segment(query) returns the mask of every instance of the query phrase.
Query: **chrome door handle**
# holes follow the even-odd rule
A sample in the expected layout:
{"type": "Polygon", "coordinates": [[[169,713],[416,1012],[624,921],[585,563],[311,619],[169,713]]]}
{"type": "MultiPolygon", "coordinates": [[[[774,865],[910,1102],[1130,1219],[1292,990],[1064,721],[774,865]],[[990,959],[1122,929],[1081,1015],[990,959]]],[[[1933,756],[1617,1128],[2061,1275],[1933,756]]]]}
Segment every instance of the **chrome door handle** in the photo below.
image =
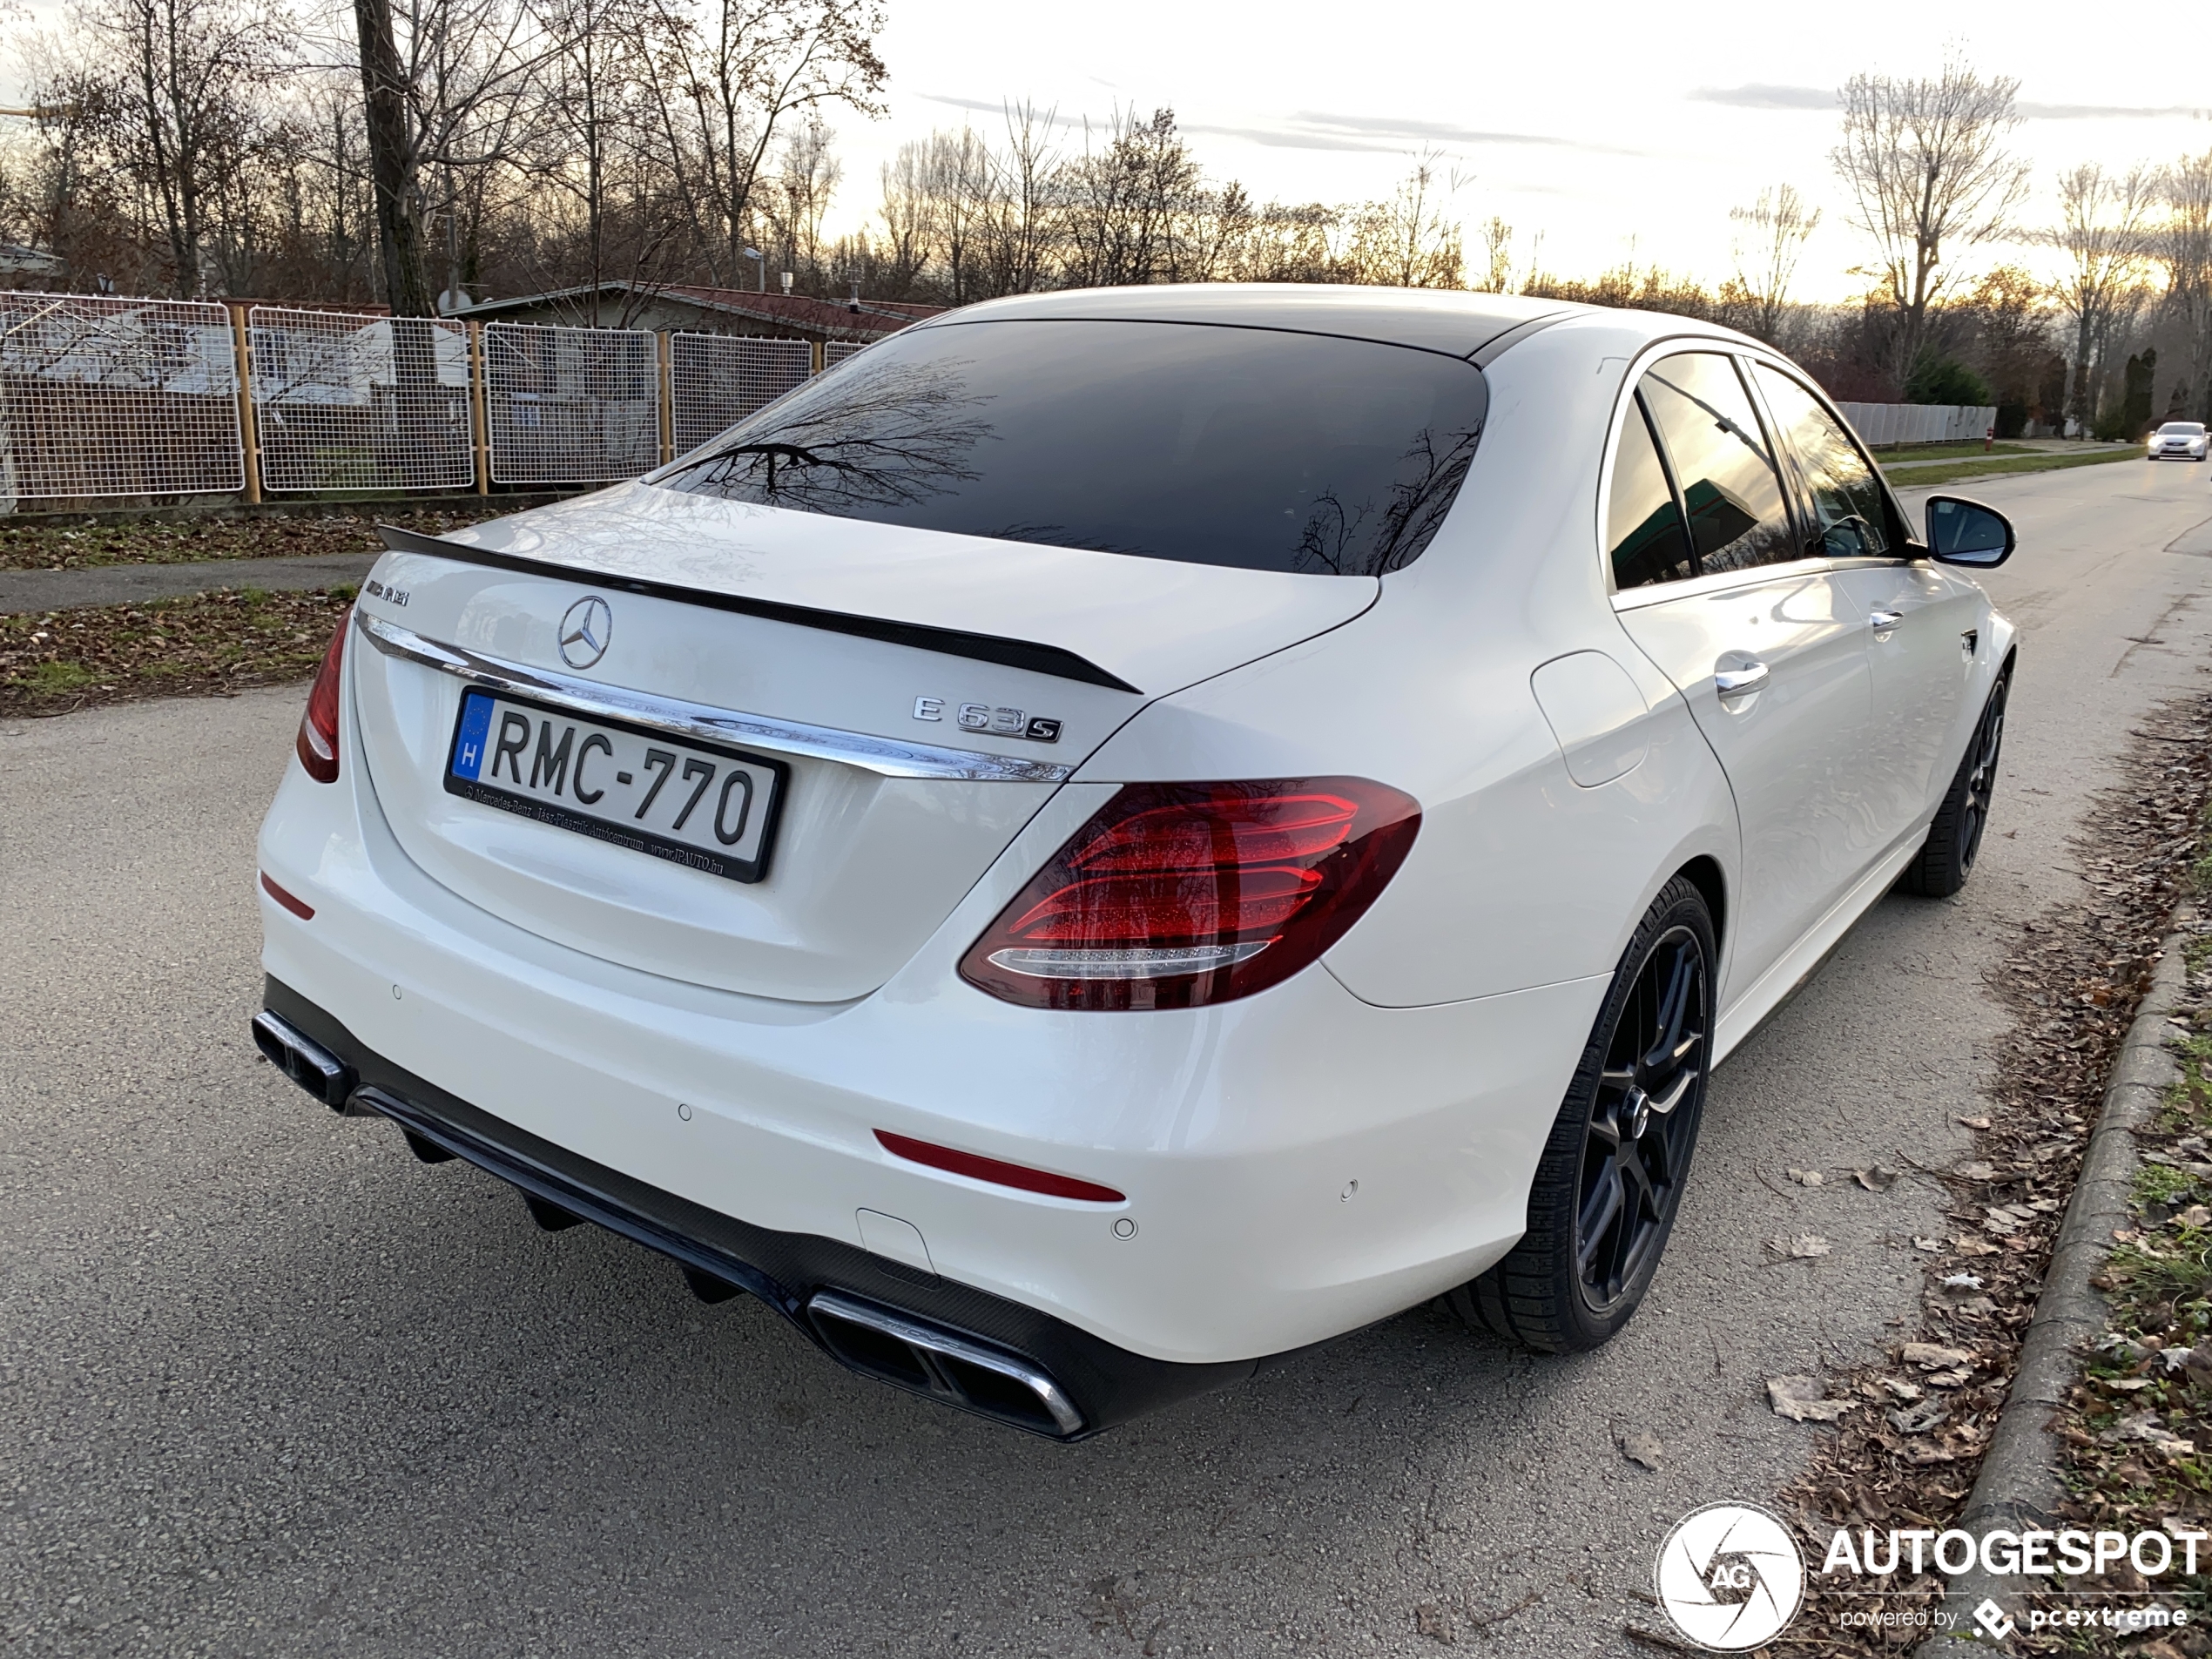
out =
{"type": "Polygon", "coordinates": [[[1892,610],[1878,610],[1872,612],[1868,618],[1870,626],[1878,637],[1886,635],[1893,630],[1903,618],[1903,613],[1892,610]]]}
{"type": "Polygon", "coordinates": [[[1748,660],[1739,668],[1717,670],[1713,677],[1717,695],[1723,699],[1748,695],[1764,688],[1771,678],[1769,665],[1756,660],[1748,660]]]}

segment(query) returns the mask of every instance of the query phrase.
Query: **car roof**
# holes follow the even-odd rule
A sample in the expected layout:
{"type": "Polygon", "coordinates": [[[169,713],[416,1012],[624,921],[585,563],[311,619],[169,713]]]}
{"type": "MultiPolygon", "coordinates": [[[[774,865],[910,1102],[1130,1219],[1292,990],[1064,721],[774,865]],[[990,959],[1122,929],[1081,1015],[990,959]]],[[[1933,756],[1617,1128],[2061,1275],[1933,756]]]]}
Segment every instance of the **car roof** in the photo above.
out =
{"type": "Polygon", "coordinates": [[[933,327],[1013,320],[1129,320],[1266,328],[1343,336],[1469,356],[1526,323],[1574,315],[1591,308],[1561,301],[1492,293],[1333,285],[1193,283],[1061,291],[985,301],[933,318],[917,327],[933,327]]]}

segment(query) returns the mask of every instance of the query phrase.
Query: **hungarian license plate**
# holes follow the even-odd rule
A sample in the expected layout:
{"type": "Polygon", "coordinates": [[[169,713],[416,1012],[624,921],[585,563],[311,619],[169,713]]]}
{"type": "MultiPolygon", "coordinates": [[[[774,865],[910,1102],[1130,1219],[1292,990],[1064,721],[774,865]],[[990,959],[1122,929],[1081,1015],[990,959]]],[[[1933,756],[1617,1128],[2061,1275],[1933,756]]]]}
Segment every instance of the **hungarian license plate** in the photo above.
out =
{"type": "Polygon", "coordinates": [[[464,692],[443,780],[450,793],[738,881],[756,882],[765,877],[788,769],[782,761],[567,713],[508,695],[473,690],[464,692]]]}

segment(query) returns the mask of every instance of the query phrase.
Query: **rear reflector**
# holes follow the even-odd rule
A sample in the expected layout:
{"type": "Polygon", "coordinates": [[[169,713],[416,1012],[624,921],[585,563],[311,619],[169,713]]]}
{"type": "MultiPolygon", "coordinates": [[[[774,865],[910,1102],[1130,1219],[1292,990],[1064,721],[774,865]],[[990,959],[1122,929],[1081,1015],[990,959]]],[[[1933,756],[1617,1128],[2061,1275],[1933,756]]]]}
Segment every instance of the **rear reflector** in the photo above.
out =
{"type": "Polygon", "coordinates": [[[1420,825],[1420,805],[1400,791],[1363,779],[1327,777],[1207,784],[1128,785],[1120,789],[1009,904],[962,960],[960,972],[970,983],[1005,1001],[1038,1008],[1109,1010],[1193,1008],[1250,995],[1278,983],[1309,965],[1344,935],[1379,894],[1411,848],[1420,825]]]}
{"type": "Polygon", "coordinates": [[[878,1129],[874,1132],[879,1143],[894,1154],[913,1162],[996,1184],[1055,1197],[1097,1203],[1125,1203],[1125,1194],[1103,1185],[929,1143],[878,1129]]]}
{"type": "Polygon", "coordinates": [[[315,913],[312,907],[273,880],[265,872],[260,877],[260,887],[277,902],[287,910],[303,920],[312,920],[315,913]]]}
{"type": "Polygon", "coordinates": [[[296,750],[304,768],[317,782],[334,783],[339,775],[340,694],[344,643],[353,609],[349,604],[341,617],[313,685],[297,737],[296,750]]]}

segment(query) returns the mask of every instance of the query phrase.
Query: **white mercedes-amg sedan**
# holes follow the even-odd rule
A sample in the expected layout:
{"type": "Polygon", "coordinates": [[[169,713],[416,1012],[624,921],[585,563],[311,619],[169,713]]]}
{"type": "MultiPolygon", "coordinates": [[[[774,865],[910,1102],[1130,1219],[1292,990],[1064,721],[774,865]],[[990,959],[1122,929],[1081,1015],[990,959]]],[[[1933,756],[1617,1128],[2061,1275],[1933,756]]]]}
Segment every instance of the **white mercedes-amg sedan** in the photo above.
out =
{"type": "Polygon", "coordinates": [[[422,1160],[464,1159],[519,1187],[542,1227],[594,1222],[673,1258],[707,1301],[749,1291],[858,1372],[1069,1440],[1431,1298],[1538,1351],[1585,1350],[1623,1326],[1649,1288],[1688,1180],[1708,1076],[1888,890],[1952,894],[1973,866],[1998,759],[2014,634],[1969,575],[2013,550],[2001,516],[1944,496],[1913,525],[1831,402],[1792,364],[1746,337],[1676,318],[1459,293],[1194,286],[1049,294],[969,307],[884,340],[644,479],[440,537],[397,531],[329,650],[260,843],[266,979],[261,1050],[334,1109],[393,1120],[422,1160]]]}

